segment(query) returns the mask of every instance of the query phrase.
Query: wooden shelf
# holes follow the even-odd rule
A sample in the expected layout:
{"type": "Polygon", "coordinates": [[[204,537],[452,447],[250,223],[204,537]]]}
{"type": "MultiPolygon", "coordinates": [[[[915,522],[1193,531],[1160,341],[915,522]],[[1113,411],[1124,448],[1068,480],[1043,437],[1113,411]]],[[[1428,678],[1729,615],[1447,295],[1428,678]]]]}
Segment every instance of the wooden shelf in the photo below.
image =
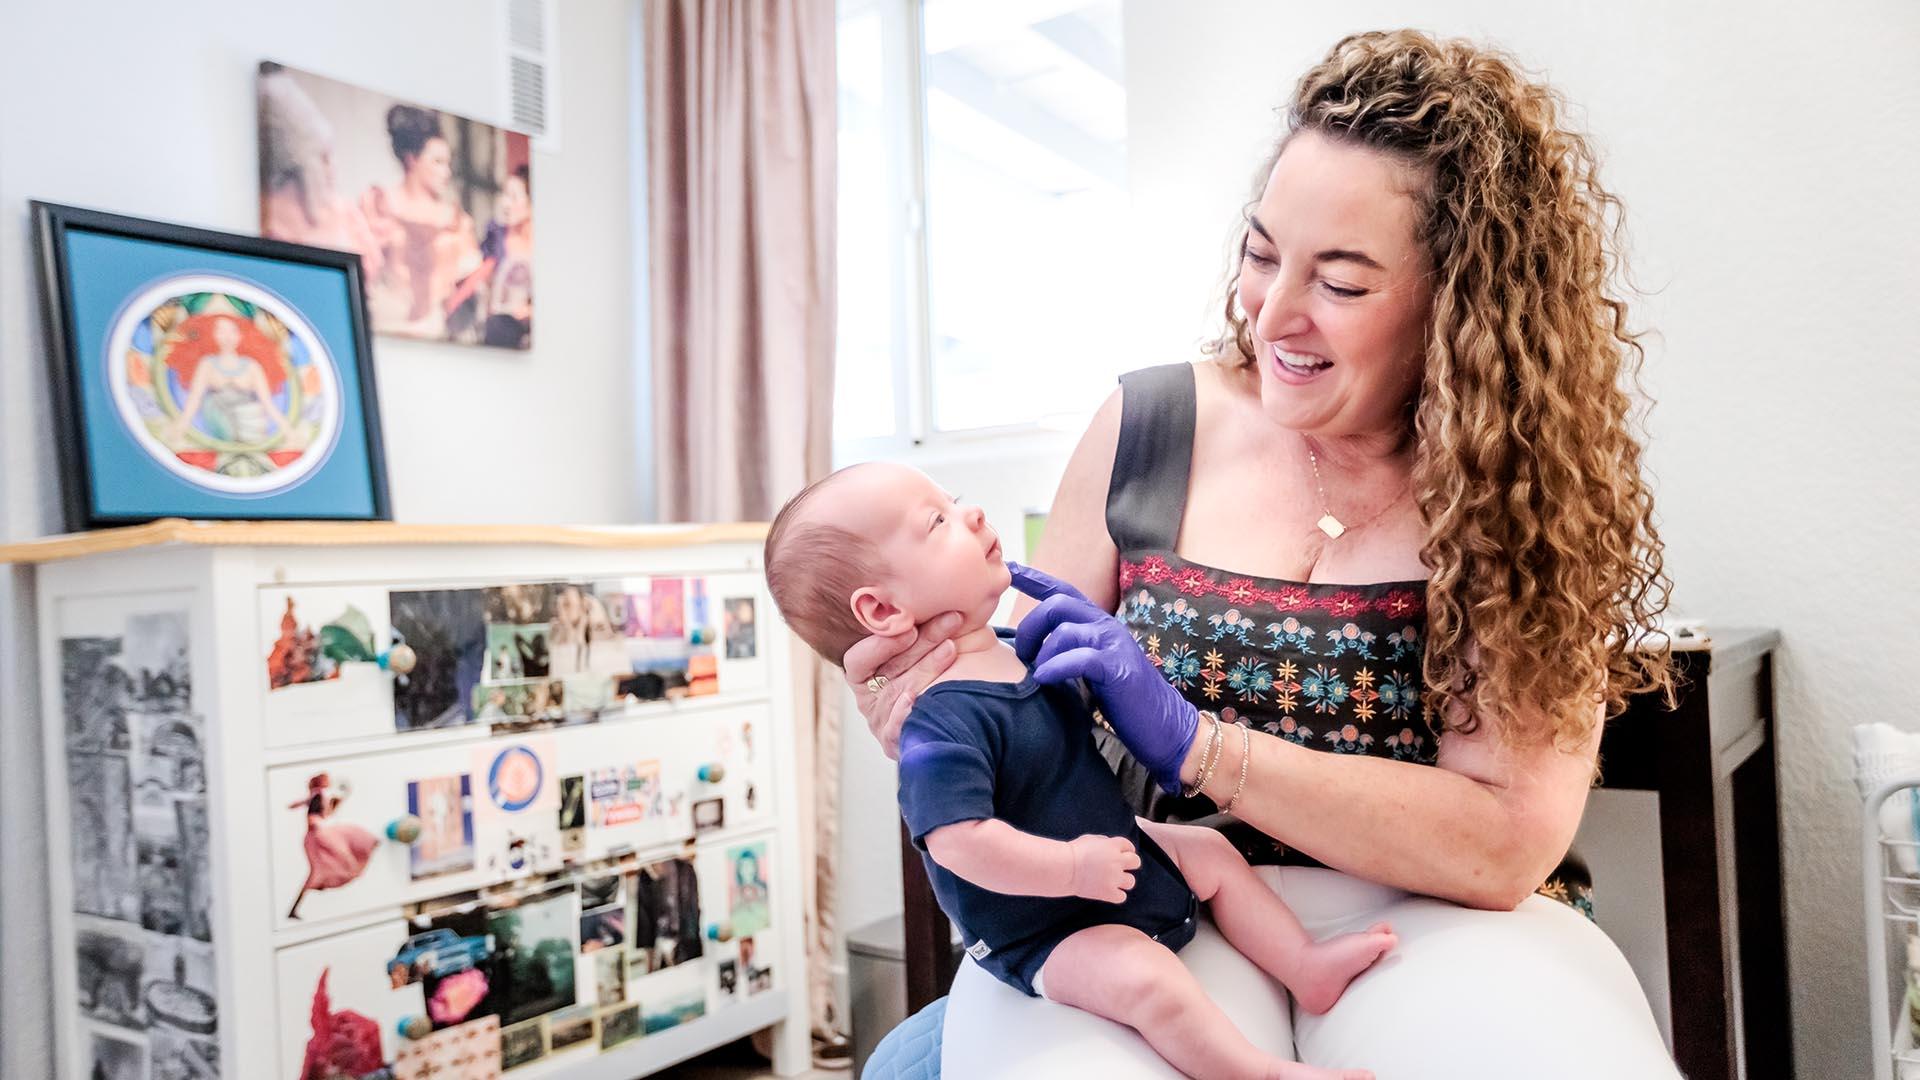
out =
{"type": "Polygon", "coordinates": [[[0,563],[46,563],[102,553],[175,544],[219,546],[536,545],[614,549],[646,549],[715,543],[764,540],[767,527],[765,523],[608,527],[489,524],[411,524],[379,522],[273,521],[190,521],[176,518],[159,520],[142,525],[63,535],[0,546],[0,563]]]}

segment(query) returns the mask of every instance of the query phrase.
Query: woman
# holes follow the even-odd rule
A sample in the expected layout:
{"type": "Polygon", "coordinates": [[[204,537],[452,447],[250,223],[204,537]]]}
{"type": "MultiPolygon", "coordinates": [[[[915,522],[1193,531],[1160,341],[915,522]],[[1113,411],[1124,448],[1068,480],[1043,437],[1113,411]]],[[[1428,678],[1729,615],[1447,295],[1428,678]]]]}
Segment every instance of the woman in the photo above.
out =
{"type": "Polygon", "coordinates": [[[509,348],[529,348],[532,306],[532,229],[529,167],[524,163],[513,170],[506,179],[499,204],[499,219],[489,225],[481,245],[482,263],[457,286],[446,305],[449,311],[455,310],[478,290],[485,289],[484,320],[480,343],[490,346],[509,348]]]}
{"type": "Polygon", "coordinates": [[[379,840],[367,829],[352,823],[327,823],[345,797],[344,785],[334,789],[326,772],[310,776],[307,799],[288,804],[290,809],[305,807],[307,828],[304,847],[309,867],[308,874],[288,914],[290,920],[297,919],[300,905],[308,891],[333,889],[349,884],[363,873],[379,840]]]}
{"type": "MultiPolygon", "coordinates": [[[[1382,1077],[1675,1077],[1641,990],[1612,942],[1572,908],[1533,894],[1569,847],[1595,767],[1601,719],[1630,693],[1669,685],[1665,656],[1624,650],[1665,604],[1659,544],[1618,377],[1640,357],[1609,284],[1608,208],[1586,140],[1559,125],[1557,98],[1496,52],[1406,31],[1350,36],[1299,82],[1285,132],[1263,169],[1228,292],[1227,331],[1209,362],[1135,372],[1100,412],[1068,464],[1035,562],[1088,596],[1029,572],[1016,644],[1043,681],[1085,676],[1128,754],[1114,753],[1128,781],[1193,797],[1147,800],[1156,816],[1193,818],[1228,807],[1238,823],[1225,831],[1319,937],[1388,920],[1402,945],[1324,1016],[1290,1016],[1286,999],[1211,932],[1181,954],[1239,1026],[1264,1048],[1323,1067],[1369,1067],[1382,1077]]],[[[968,962],[956,980],[944,1022],[948,1076],[1165,1075],[1141,1042],[1112,1025],[1010,992],[968,962]]],[[[845,664],[868,722],[890,746],[913,696],[951,661],[948,615],[897,639],[867,639],[845,664]]]]}
{"type": "Polygon", "coordinates": [[[269,444],[270,435],[287,432],[288,420],[273,401],[274,385],[262,363],[240,350],[245,338],[239,320],[230,316],[212,316],[210,334],[214,347],[193,362],[187,395],[177,415],[163,428],[162,439],[169,447],[188,448],[187,433],[197,427],[232,456],[218,470],[230,475],[256,475],[272,470],[272,463],[260,454],[269,444]]]}
{"type": "Polygon", "coordinates": [[[472,217],[449,197],[453,174],[451,149],[437,112],[407,105],[394,105],[386,115],[391,149],[403,172],[399,185],[370,188],[361,206],[381,253],[379,274],[368,297],[376,325],[384,331],[428,338],[445,337],[449,312],[444,304],[459,281],[481,263],[472,217]]]}

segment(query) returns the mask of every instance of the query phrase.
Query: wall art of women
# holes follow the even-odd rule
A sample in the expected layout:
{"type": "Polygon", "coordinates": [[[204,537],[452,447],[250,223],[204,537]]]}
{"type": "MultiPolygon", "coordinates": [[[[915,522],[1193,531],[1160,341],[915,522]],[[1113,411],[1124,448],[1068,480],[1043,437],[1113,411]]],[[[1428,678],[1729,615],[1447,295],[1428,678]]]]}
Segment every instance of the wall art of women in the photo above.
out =
{"type": "Polygon", "coordinates": [[[519,349],[531,347],[532,297],[531,145],[528,135],[267,61],[258,78],[262,233],[271,237],[358,252],[362,259],[372,326],[380,334],[519,349]]]}
{"type": "Polygon", "coordinates": [[[448,337],[449,319],[472,294],[455,288],[480,267],[482,260],[472,216],[454,200],[452,147],[437,111],[398,103],[387,111],[387,127],[392,153],[402,172],[398,182],[369,188],[361,205],[381,254],[382,272],[373,279],[368,298],[377,325],[396,333],[427,338],[448,337]]]}
{"type": "Polygon", "coordinates": [[[324,461],[337,438],[341,413],[339,381],[332,358],[314,331],[289,306],[237,279],[188,277],[157,284],[131,302],[116,321],[109,343],[109,381],[118,411],[137,441],[162,467],[197,486],[227,493],[260,494],[292,487],[324,461]]]}
{"type": "Polygon", "coordinates": [[[304,846],[309,868],[308,875],[288,914],[289,919],[297,919],[300,905],[308,891],[335,889],[349,884],[361,875],[379,841],[372,832],[358,825],[342,822],[328,822],[348,793],[344,785],[334,786],[328,773],[321,772],[309,778],[307,799],[289,804],[289,810],[305,807],[307,831],[304,846]]]}

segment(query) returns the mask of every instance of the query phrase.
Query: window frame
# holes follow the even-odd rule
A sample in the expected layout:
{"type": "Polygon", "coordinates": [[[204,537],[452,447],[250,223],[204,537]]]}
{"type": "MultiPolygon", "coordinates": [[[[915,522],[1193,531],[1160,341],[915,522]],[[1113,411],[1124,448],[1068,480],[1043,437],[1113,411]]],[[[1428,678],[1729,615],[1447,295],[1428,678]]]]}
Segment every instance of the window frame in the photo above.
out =
{"type": "MultiPolygon", "coordinates": [[[[1091,419],[1094,409],[996,426],[945,430],[936,428],[927,227],[927,89],[925,73],[925,0],[863,0],[856,11],[877,11],[881,20],[882,62],[883,142],[886,147],[888,231],[902,239],[891,260],[890,363],[894,424],[890,435],[832,438],[835,465],[880,459],[902,459],[921,462],[1059,454],[1071,446],[1091,419]]],[[[837,19],[848,16],[848,0],[838,0],[837,19]]]]}

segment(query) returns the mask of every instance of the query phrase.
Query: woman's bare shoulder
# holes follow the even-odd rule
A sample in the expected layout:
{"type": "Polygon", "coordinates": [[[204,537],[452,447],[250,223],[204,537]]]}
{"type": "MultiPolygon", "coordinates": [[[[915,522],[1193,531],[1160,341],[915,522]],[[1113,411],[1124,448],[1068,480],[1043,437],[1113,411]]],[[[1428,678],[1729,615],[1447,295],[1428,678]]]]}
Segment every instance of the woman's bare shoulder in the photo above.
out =
{"type": "Polygon", "coordinates": [[[1233,366],[1212,357],[1194,361],[1196,399],[1195,403],[1196,445],[1210,432],[1219,432],[1227,429],[1250,409],[1260,409],[1260,396],[1257,372],[1247,367],[1233,366]]]}

